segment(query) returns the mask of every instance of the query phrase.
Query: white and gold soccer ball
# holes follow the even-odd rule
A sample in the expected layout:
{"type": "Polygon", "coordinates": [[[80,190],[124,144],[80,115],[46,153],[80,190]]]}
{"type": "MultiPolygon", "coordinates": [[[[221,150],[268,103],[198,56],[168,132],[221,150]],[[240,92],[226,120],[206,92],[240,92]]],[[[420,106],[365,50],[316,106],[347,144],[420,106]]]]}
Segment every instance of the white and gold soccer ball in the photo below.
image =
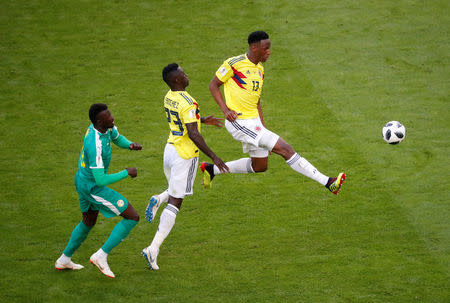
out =
{"type": "Polygon", "coordinates": [[[406,134],[406,130],[404,125],[397,121],[390,121],[385,124],[385,125],[382,130],[382,134],[384,141],[390,144],[397,144],[401,142],[405,138],[406,134]]]}

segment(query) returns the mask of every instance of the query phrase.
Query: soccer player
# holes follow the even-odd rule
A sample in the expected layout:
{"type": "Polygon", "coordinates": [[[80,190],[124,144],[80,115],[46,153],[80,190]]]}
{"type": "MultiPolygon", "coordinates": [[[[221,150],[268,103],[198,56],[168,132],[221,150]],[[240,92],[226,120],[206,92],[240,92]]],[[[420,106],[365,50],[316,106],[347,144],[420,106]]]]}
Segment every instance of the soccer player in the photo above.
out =
{"type": "Polygon", "coordinates": [[[142,254],[146,259],[148,267],[153,270],[158,270],[157,258],[161,244],[168,235],[175,224],[175,220],[183,201],[184,197],[193,194],[193,187],[198,165],[199,149],[209,157],[220,172],[227,172],[228,168],[222,160],[209,148],[200,132],[201,123],[223,127],[223,119],[218,119],[213,116],[200,117],[199,106],[197,102],[185,89],[189,84],[189,78],[178,64],[172,63],[163,68],[162,77],[170,89],[164,97],[164,109],[166,113],[170,131],[163,157],[164,172],[168,182],[168,189],[163,194],[152,196],[146,210],[146,218],[148,222],[152,222],[158,209],[162,203],[168,202],[160,217],[158,229],[150,245],[142,250],[142,254]]]}
{"type": "Polygon", "coordinates": [[[82,265],[72,262],[71,257],[84,241],[92,228],[96,223],[99,210],[107,219],[119,215],[124,218],[116,224],[109,237],[101,248],[90,257],[90,262],[97,267],[105,275],[111,278],[115,277],[107,262],[107,257],[111,250],[124,240],[139,220],[139,215],[129,202],[119,193],[105,186],[128,177],[134,178],[138,175],[135,167],[127,168],[115,174],[108,174],[108,168],[111,158],[111,142],[123,149],[141,150],[142,146],[138,143],[133,143],[119,133],[114,123],[114,119],[106,104],[99,103],[90,105],[89,117],[92,123],[88,128],[84,138],[78,165],[78,170],[75,176],[75,184],[79,197],[82,220],[75,228],[63,253],[56,261],[55,268],[59,270],[65,269],[74,270],[83,269],[82,265]]]}
{"type": "MultiPolygon", "coordinates": [[[[260,96],[264,81],[264,69],[262,63],[269,59],[271,42],[267,33],[263,31],[254,31],[248,37],[249,48],[247,53],[225,60],[216,72],[209,86],[210,92],[224,114],[226,119],[225,127],[234,139],[242,143],[244,153],[248,153],[250,157],[231,161],[226,163],[232,173],[246,173],[265,172],[268,166],[268,155],[270,151],[282,156],[290,167],[296,171],[322,184],[334,194],[338,193],[346,177],[344,173],[340,173],[337,177],[331,178],[326,176],[317,170],[314,166],[301,156],[282,138],[265,127],[260,100],[260,96]],[[224,85],[225,102],[220,89],[224,85]]],[[[202,162],[201,167],[203,173],[203,185],[210,188],[212,179],[221,172],[216,166],[210,163],[202,162]]]]}

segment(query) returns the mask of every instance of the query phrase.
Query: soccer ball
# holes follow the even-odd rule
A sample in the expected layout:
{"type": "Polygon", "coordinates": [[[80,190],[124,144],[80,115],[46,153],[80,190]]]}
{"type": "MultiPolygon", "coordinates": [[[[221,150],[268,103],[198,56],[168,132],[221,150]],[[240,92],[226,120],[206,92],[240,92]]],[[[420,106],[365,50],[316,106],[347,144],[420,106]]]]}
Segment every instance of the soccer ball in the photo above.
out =
{"type": "Polygon", "coordinates": [[[382,130],[382,134],[384,141],[390,144],[397,144],[399,143],[405,138],[406,134],[406,130],[404,125],[397,121],[391,121],[387,123],[386,123],[382,130]]]}

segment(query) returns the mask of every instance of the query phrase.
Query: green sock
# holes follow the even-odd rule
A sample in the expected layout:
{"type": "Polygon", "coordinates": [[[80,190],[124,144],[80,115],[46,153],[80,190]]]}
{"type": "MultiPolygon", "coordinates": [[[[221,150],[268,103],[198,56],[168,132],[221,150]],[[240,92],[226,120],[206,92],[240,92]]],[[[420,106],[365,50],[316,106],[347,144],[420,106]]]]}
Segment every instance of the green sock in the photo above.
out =
{"type": "Polygon", "coordinates": [[[82,222],[80,222],[74,229],[72,233],[68,243],[63,253],[68,257],[72,257],[72,256],[76,249],[78,249],[83,242],[87,237],[89,233],[93,226],[88,226],[86,225],[82,222]]]}
{"type": "Polygon", "coordinates": [[[138,222],[133,220],[125,219],[123,219],[115,226],[111,234],[107,240],[102,247],[103,251],[109,254],[111,250],[123,241],[138,222]]]}

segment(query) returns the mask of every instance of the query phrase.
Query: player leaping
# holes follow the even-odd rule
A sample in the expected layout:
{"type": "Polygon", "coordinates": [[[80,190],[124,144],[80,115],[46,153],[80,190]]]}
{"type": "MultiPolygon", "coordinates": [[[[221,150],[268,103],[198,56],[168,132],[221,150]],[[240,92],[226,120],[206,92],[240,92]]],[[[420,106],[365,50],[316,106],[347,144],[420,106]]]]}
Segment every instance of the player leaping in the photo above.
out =
{"type": "MultiPolygon", "coordinates": [[[[226,118],[225,127],[235,140],[242,142],[244,153],[248,153],[250,157],[232,161],[226,163],[232,173],[248,173],[263,172],[267,170],[269,152],[273,152],[282,156],[290,167],[296,171],[322,184],[334,194],[338,194],[346,177],[344,173],[340,173],[337,177],[331,178],[324,175],[305,159],[298,154],[285,140],[265,127],[260,100],[264,79],[264,69],[261,62],[266,62],[270,55],[271,42],[267,33],[263,31],[255,31],[248,36],[249,49],[248,53],[227,59],[219,68],[210,83],[209,88],[213,97],[223,112],[226,118]],[[225,102],[220,90],[221,85],[224,85],[225,102]]],[[[210,188],[212,179],[222,172],[214,165],[203,161],[200,166],[203,173],[203,185],[210,188]]]]}
{"type": "Polygon", "coordinates": [[[201,123],[223,127],[222,119],[218,119],[212,116],[200,117],[199,106],[195,99],[190,96],[186,89],[189,83],[189,79],[181,67],[175,62],[164,67],[162,74],[164,80],[170,88],[164,99],[164,107],[169,125],[170,131],[163,157],[164,167],[164,172],[168,182],[168,190],[151,198],[146,211],[146,220],[152,222],[158,209],[162,203],[168,202],[160,217],[160,223],[151,245],[142,250],[142,254],[145,258],[150,269],[158,270],[157,258],[161,244],[168,235],[175,223],[176,217],[185,196],[193,194],[193,187],[198,165],[199,149],[211,158],[220,172],[227,172],[228,168],[220,158],[209,148],[200,132],[201,123]]]}

